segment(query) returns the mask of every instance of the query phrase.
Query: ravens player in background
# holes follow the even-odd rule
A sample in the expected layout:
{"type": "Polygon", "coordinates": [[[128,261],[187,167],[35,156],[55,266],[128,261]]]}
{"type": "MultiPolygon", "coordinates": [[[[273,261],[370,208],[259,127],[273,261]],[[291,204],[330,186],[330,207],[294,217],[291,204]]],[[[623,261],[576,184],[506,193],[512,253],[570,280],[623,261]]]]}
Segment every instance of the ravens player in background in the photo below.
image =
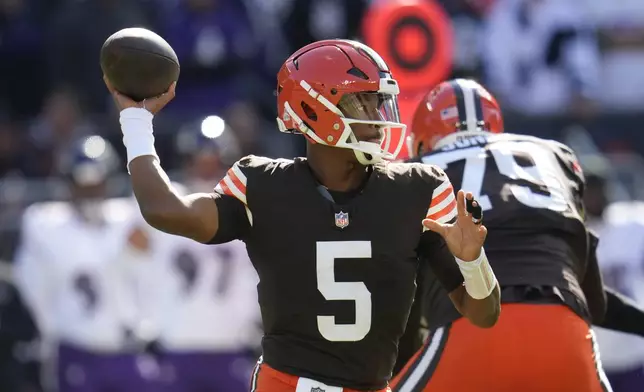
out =
{"type": "Polygon", "coordinates": [[[15,261],[15,280],[38,325],[44,346],[54,352],[45,362],[55,364],[55,376],[58,392],[83,392],[112,390],[140,392],[151,386],[150,379],[142,370],[149,361],[135,350],[138,330],[134,294],[129,288],[126,277],[128,266],[139,262],[133,249],[138,241],[130,236],[128,228],[130,217],[138,213],[136,205],[127,199],[106,199],[108,182],[117,167],[118,162],[115,151],[101,136],[89,136],[81,139],[62,156],[61,173],[69,185],[70,201],[55,201],[32,204],[24,213],[21,231],[21,239],[15,261]]]}
{"type": "MultiPolygon", "coordinates": [[[[610,389],[600,363],[595,340],[590,327],[591,322],[602,323],[606,310],[606,299],[595,253],[598,240],[584,225],[584,177],[574,152],[560,142],[513,134],[504,134],[502,113],[494,97],[475,81],[458,79],[440,84],[421,102],[413,118],[410,150],[420,161],[442,167],[453,182],[473,192],[484,211],[486,224],[490,229],[486,249],[501,286],[503,313],[496,327],[488,330],[473,328],[461,318],[429,271],[419,284],[418,301],[431,337],[396,378],[394,390],[399,392],[468,391],[606,391],[610,389]],[[463,369],[463,358],[473,365],[463,369]]],[[[622,301],[623,306],[613,306],[611,320],[621,319],[623,331],[633,332],[632,315],[642,311],[622,301]]],[[[408,334],[416,334],[420,328],[418,319],[408,326],[408,334]]],[[[618,298],[612,293],[608,293],[612,304],[618,298]]],[[[640,318],[639,332],[644,329],[640,318]]]]}
{"type": "Polygon", "coordinates": [[[414,295],[418,253],[424,257],[461,313],[478,327],[494,326],[500,312],[498,286],[482,247],[487,230],[474,222],[465,210],[465,199],[473,199],[460,190],[456,198],[444,172],[433,165],[381,162],[402,146],[402,140],[391,141],[389,129],[400,126],[397,104],[398,85],[381,57],[369,47],[354,41],[329,40],[309,44],[288,58],[278,74],[277,100],[279,130],[304,134],[308,142],[307,157],[293,160],[246,157],[236,162],[213,192],[182,197],[172,188],[155,152],[152,118],[175,95],[174,84],[165,95],[137,103],[114,91],[106,79],[119,110],[133,188],[141,210],[148,223],[161,230],[206,243],[222,243],[242,238],[260,278],[258,292],[265,334],[262,343],[263,352],[251,380],[252,392],[335,391],[386,391],[414,295]]]}
{"type": "MultiPolygon", "coordinates": [[[[240,241],[208,246],[183,237],[172,235],[155,230],[143,222],[147,226],[154,255],[149,262],[155,275],[149,279],[148,286],[153,286],[149,304],[157,308],[152,319],[157,319],[159,341],[162,354],[159,359],[161,370],[159,392],[245,392],[257,357],[256,353],[261,337],[259,327],[260,315],[256,292],[257,275],[251,265],[244,243],[240,241]]],[[[175,189],[182,194],[201,191],[209,178],[218,181],[225,172],[219,138],[208,138],[199,128],[188,127],[176,134],[179,150],[185,158],[183,183],[189,189],[183,190],[181,185],[175,184],[175,189]]]]}

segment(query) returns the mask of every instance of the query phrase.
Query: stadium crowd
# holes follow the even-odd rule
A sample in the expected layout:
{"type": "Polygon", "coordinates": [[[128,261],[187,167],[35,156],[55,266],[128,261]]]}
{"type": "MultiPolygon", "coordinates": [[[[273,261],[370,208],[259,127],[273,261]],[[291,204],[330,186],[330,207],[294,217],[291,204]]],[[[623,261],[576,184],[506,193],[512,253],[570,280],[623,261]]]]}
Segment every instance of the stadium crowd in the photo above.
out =
{"type": "MultiPolygon", "coordinates": [[[[104,86],[97,56],[105,39],[120,28],[144,26],[163,36],[174,48],[182,65],[176,97],[155,123],[156,149],[171,177],[194,192],[212,189],[236,160],[248,154],[288,158],[304,153],[305,139],[277,132],[275,125],[275,76],[284,59],[295,50],[311,42],[328,38],[362,39],[364,15],[380,0],[1,0],[0,9],[0,259],[0,391],[22,392],[47,390],[64,378],[70,391],[84,382],[82,372],[74,367],[59,375],[47,365],[53,357],[66,355],[81,363],[84,357],[71,346],[56,355],[47,349],[47,306],[37,310],[29,296],[48,296],[25,289],[66,270],[64,263],[40,267],[41,260],[29,268],[46,268],[47,273],[15,268],[25,234],[24,213],[31,204],[70,198],[60,179],[70,159],[71,148],[90,136],[99,136],[114,147],[115,173],[105,190],[110,197],[130,197],[123,145],[113,102],[104,86]]],[[[587,210],[591,224],[600,234],[599,262],[608,284],[644,305],[644,208],[636,202],[644,199],[644,133],[640,132],[644,114],[644,5],[641,1],[579,0],[417,0],[436,2],[447,14],[453,35],[451,77],[469,77],[481,81],[499,98],[508,131],[556,139],[568,144],[578,153],[588,181],[587,210]],[[622,251],[625,232],[637,246],[629,252],[622,251]]],[[[182,276],[179,284],[193,285],[199,264],[187,256],[163,271],[126,269],[136,282],[130,290],[147,301],[128,310],[134,330],[140,327],[142,309],[157,308],[178,313],[146,315],[164,322],[185,312],[187,324],[195,311],[215,324],[230,321],[230,327],[217,328],[210,351],[222,354],[215,361],[226,377],[248,381],[260,339],[254,272],[246,270],[248,262],[235,246],[208,253],[199,247],[195,251],[203,260],[218,259],[217,267],[206,274],[220,285],[216,306],[196,298],[190,311],[175,303],[157,282],[170,282],[172,270],[182,276]],[[229,267],[231,259],[244,267],[229,267]],[[163,307],[152,298],[164,297],[163,307]],[[237,288],[230,292],[225,279],[237,288]]],[[[644,391],[644,339],[606,331],[598,331],[604,369],[615,377],[614,392],[644,391]]],[[[128,235],[128,242],[136,249],[146,249],[155,236],[141,233],[139,221],[128,235]]],[[[170,339],[194,348],[195,342],[177,332],[186,326],[168,327],[170,339]]],[[[144,352],[155,358],[162,349],[146,340],[144,352]]],[[[119,256],[128,261],[155,257],[134,253],[119,256]]],[[[142,363],[152,374],[171,374],[167,368],[153,369],[142,363]]],[[[231,382],[225,392],[248,390],[231,382]]],[[[134,203],[121,208],[137,216],[134,203]]],[[[170,362],[180,375],[182,361],[170,362]]],[[[168,380],[163,390],[178,390],[168,380]]]]}

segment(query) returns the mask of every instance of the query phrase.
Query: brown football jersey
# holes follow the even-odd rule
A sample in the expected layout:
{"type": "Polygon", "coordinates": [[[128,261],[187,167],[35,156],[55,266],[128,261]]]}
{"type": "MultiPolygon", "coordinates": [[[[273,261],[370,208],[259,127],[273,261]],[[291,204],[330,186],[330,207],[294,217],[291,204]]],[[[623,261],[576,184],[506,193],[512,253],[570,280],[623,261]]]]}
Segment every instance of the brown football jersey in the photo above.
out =
{"type": "MultiPolygon", "coordinates": [[[[541,287],[553,287],[560,290],[564,301],[583,317],[588,318],[586,298],[581,288],[587,266],[587,261],[591,245],[589,235],[584,225],[582,197],[584,185],[583,174],[572,150],[559,142],[514,134],[483,134],[462,138],[422,157],[420,161],[441,167],[455,185],[474,193],[484,211],[484,223],[489,230],[485,245],[486,253],[502,288],[514,286],[541,287]]],[[[460,317],[430,271],[419,290],[430,329],[446,324],[460,317]]],[[[505,291],[501,298],[505,302],[505,291]]]]}
{"type": "Polygon", "coordinates": [[[238,239],[245,241],[249,255],[259,275],[258,293],[265,333],[262,344],[264,362],[275,369],[292,375],[311,378],[332,385],[365,390],[383,388],[389,380],[396,357],[399,339],[403,333],[415,293],[415,280],[419,255],[428,262],[445,289],[450,291],[462,284],[462,276],[444,241],[434,233],[423,230],[421,221],[427,216],[447,223],[457,215],[453,188],[444,172],[436,167],[419,163],[381,163],[368,168],[369,176],[361,188],[349,194],[328,191],[317,182],[305,159],[279,160],[249,156],[237,162],[214,190],[219,210],[220,228],[213,244],[238,239]]]}

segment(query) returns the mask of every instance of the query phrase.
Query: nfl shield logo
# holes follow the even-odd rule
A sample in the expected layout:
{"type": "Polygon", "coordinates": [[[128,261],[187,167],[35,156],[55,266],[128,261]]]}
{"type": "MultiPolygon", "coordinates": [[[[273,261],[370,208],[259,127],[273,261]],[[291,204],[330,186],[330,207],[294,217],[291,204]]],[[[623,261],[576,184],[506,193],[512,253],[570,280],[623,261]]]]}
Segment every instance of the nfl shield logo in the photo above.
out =
{"type": "Polygon", "coordinates": [[[335,213],[335,225],[339,228],[343,229],[347,227],[349,224],[349,214],[344,212],[338,212],[340,213],[335,213]]]}
{"type": "Polygon", "coordinates": [[[317,387],[312,387],[310,391],[311,392],[326,392],[322,389],[317,387]]]}

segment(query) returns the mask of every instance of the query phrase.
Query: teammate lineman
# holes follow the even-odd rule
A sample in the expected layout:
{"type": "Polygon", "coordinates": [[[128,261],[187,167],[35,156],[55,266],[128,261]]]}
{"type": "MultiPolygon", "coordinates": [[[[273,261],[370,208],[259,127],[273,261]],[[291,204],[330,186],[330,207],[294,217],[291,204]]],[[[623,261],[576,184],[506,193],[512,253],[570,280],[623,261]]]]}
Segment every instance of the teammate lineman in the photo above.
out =
{"type": "Polygon", "coordinates": [[[485,328],[494,325],[500,312],[498,285],[482,248],[486,227],[475,224],[465,211],[465,199],[473,199],[460,190],[455,198],[451,184],[442,170],[430,165],[382,162],[399,150],[403,142],[391,140],[389,129],[400,126],[397,105],[398,86],[381,57],[367,46],[352,41],[330,40],[309,44],[288,58],[278,74],[278,125],[282,132],[303,133],[308,142],[307,157],[290,160],[247,156],[236,163],[211,194],[195,194],[182,198],[172,189],[154,150],[152,116],[174,97],[174,86],[164,95],[138,104],[110,89],[121,112],[120,118],[134,192],[144,217],[155,228],[206,243],[220,243],[242,238],[260,278],[258,292],[264,326],[263,353],[252,379],[252,392],[339,391],[386,391],[414,293],[418,255],[423,255],[460,312],[474,324],[485,328]]]}
{"type": "Polygon", "coordinates": [[[587,231],[583,221],[584,177],[574,152],[562,143],[526,136],[504,133],[501,111],[494,97],[479,84],[471,80],[458,79],[442,83],[429,93],[416,111],[412,126],[412,152],[421,156],[418,160],[444,168],[451,180],[471,190],[485,212],[485,220],[490,230],[486,247],[501,286],[504,312],[496,327],[488,330],[473,328],[463,321],[431,276],[421,283],[426,285],[423,296],[431,338],[396,378],[394,390],[399,392],[540,391],[610,391],[603,372],[590,326],[591,320],[602,320],[607,305],[595,256],[597,238],[587,231]],[[466,377],[463,372],[463,358],[475,366],[468,366],[466,377]]]}

